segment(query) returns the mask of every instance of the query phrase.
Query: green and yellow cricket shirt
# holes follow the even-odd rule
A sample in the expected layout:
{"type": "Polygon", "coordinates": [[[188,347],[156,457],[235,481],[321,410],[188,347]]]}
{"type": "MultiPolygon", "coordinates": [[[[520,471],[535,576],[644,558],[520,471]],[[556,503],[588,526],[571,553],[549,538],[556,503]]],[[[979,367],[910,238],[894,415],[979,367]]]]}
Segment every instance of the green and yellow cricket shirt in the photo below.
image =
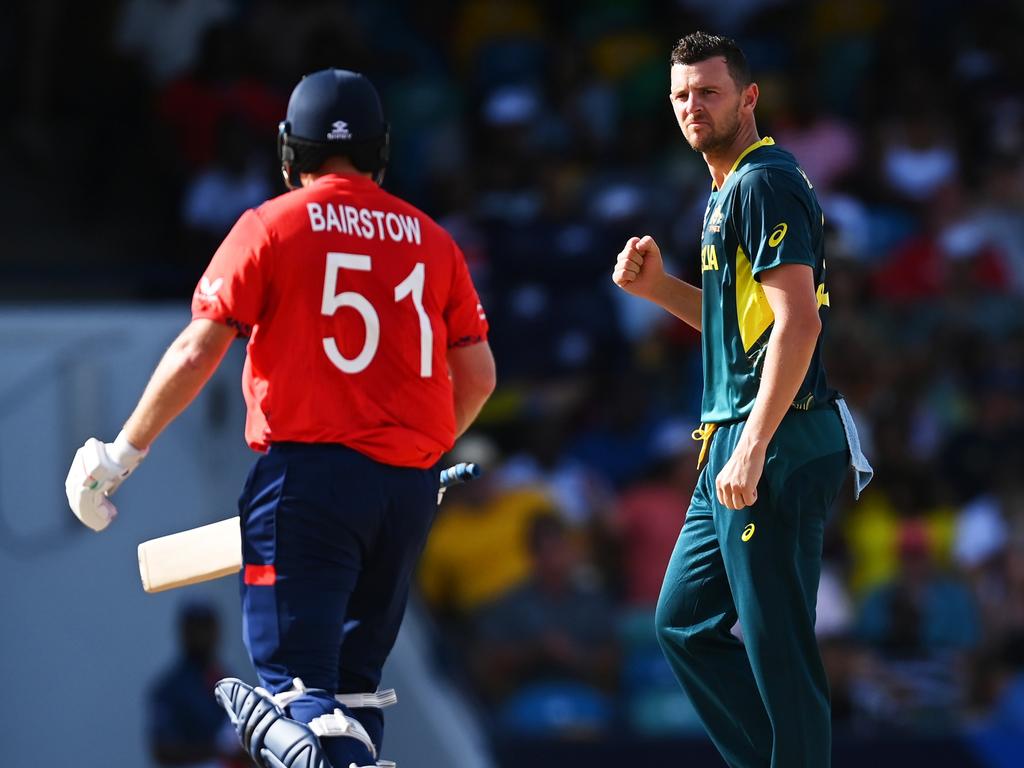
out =
{"type": "MultiPolygon", "coordinates": [[[[707,425],[741,420],[750,414],[758,390],[767,342],[775,319],[760,282],[761,273],[784,264],[804,264],[812,267],[820,315],[829,303],[824,281],[823,215],[810,182],[791,154],[776,146],[770,136],[748,147],[739,157],[721,187],[712,191],[704,217],[701,250],[702,290],[702,337],[704,380],[702,420],[707,425]]],[[[827,385],[819,336],[807,373],[792,407],[807,411],[830,400],[832,394],[827,385]]]]}

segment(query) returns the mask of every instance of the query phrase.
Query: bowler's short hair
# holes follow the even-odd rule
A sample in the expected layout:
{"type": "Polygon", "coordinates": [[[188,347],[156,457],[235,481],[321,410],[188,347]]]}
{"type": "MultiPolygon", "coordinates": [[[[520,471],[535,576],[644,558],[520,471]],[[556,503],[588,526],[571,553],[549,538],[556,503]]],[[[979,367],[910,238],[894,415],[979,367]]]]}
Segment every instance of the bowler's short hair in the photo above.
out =
{"type": "Polygon", "coordinates": [[[672,65],[679,64],[692,64],[718,57],[723,57],[733,80],[741,88],[752,82],[752,75],[745,55],[734,40],[725,36],[712,35],[702,31],[697,31],[682,38],[678,41],[672,51],[670,60],[672,65]]]}

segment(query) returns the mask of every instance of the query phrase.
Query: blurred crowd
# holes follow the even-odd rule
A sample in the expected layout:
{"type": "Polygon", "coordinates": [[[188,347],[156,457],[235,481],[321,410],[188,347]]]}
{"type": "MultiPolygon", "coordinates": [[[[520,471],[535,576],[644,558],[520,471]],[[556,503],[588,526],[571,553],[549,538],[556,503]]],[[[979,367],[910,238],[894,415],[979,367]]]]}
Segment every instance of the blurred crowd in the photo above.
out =
{"type": "Polygon", "coordinates": [[[758,129],[795,154],[815,187],[826,216],[829,293],[827,369],[858,417],[877,479],[857,505],[844,493],[829,524],[817,624],[832,686],[836,726],[859,732],[1024,729],[1024,46],[1024,7],[996,0],[630,1],[459,0],[391,3],[260,0],[128,0],[85,4],[29,3],[0,9],[0,87],[12,116],[0,128],[9,151],[3,187],[5,299],[162,299],[185,303],[213,249],[242,211],[282,191],[273,142],[291,88],[302,73],[332,65],[363,70],[379,85],[392,128],[392,160],[384,186],[418,205],[452,232],[467,255],[491,322],[500,386],[478,427],[454,452],[487,465],[487,478],[448,493],[421,565],[420,588],[442,631],[439,653],[501,732],[586,734],[622,721],[639,733],[668,734],[700,729],[656,648],[651,617],[664,567],[679,532],[696,473],[691,431],[699,414],[701,363],[697,336],[673,319],[616,290],[609,279],[615,255],[629,235],[653,234],[678,276],[698,281],[697,242],[710,183],[704,162],[686,146],[668,108],[668,54],[677,37],[700,28],[737,37],[761,87],[758,129]]]}

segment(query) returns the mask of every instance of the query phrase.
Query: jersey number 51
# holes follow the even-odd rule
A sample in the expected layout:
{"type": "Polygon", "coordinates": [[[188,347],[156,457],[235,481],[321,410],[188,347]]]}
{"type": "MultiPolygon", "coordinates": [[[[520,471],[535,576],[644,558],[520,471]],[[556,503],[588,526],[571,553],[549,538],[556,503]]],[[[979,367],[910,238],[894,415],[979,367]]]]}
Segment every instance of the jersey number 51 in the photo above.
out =
{"type": "MultiPolygon", "coordinates": [[[[347,306],[357,311],[363,319],[366,330],[364,344],[359,354],[352,358],[345,357],[340,351],[334,338],[328,337],[322,340],[325,353],[332,363],[343,372],[351,374],[358,373],[366,369],[373,359],[378,348],[380,336],[380,323],[378,314],[369,300],[360,293],[352,291],[337,292],[339,273],[344,269],[366,272],[372,271],[371,257],[367,255],[333,252],[328,251],[321,311],[324,316],[333,316],[339,308],[347,306]]],[[[396,303],[410,296],[418,315],[420,332],[420,377],[427,378],[432,377],[433,335],[431,323],[423,305],[423,295],[425,280],[425,265],[418,261],[406,278],[395,287],[394,298],[396,303]]]]}

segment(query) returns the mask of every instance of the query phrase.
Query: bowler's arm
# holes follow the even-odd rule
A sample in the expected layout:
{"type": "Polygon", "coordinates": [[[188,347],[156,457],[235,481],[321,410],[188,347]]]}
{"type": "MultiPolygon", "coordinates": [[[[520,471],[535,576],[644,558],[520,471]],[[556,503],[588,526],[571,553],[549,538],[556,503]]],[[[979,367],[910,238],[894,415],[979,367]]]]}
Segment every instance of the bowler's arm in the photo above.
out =
{"type": "Polygon", "coordinates": [[[631,237],[618,255],[613,273],[613,282],[628,293],[649,300],[672,314],[699,332],[702,327],[701,317],[702,309],[702,290],[665,272],[660,248],[651,236],[631,237]]]}
{"type": "Polygon", "coordinates": [[[201,318],[194,320],[184,329],[170,346],[156,368],[135,409],[124,426],[124,435],[133,446],[143,450],[149,447],[156,438],[196,397],[218,366],[236,335],[236,330],[226,325],[209,319],[201,318]]]}
{"type": "Polygon", "coordinates": [[[695,286],[665,272],[663,281],[653,290],[650,300],[675,316],[699,332],[702,328],[702,290],[695,286]]]}
{"type": "Polygon", "coordinates": [[[821,329],[812,268],[801,264],[784,264],[761,273],[760,280],[767,300],[774,314],[774,324],[767,343],[763,371],[754,406],[745,426],[741,440],[765,449],[794,400],[806,376],[821,329]]]}
{"type": "Polygon", "coordinates": [[[775,319],[767,344],[761,380],[753,408],[730,459],[715,479],[716,494],[720,502],[728,508],[739,510],[757,502],[757,487],[763,470],[768,445],[792,403],[806,375],[821,328],[811,266],[789,263],[761,272],[761,283],[775,319]]]}
{"type": "Polygon", "coordinates": [[[448,350],[447,359],[454,392],[454,405],[456,424],[456,437],[461,436],[473,422],[496,386],[496,370],[494,358],[488,343],[483,341],[466,346],[454,347],[448,350]]]}

